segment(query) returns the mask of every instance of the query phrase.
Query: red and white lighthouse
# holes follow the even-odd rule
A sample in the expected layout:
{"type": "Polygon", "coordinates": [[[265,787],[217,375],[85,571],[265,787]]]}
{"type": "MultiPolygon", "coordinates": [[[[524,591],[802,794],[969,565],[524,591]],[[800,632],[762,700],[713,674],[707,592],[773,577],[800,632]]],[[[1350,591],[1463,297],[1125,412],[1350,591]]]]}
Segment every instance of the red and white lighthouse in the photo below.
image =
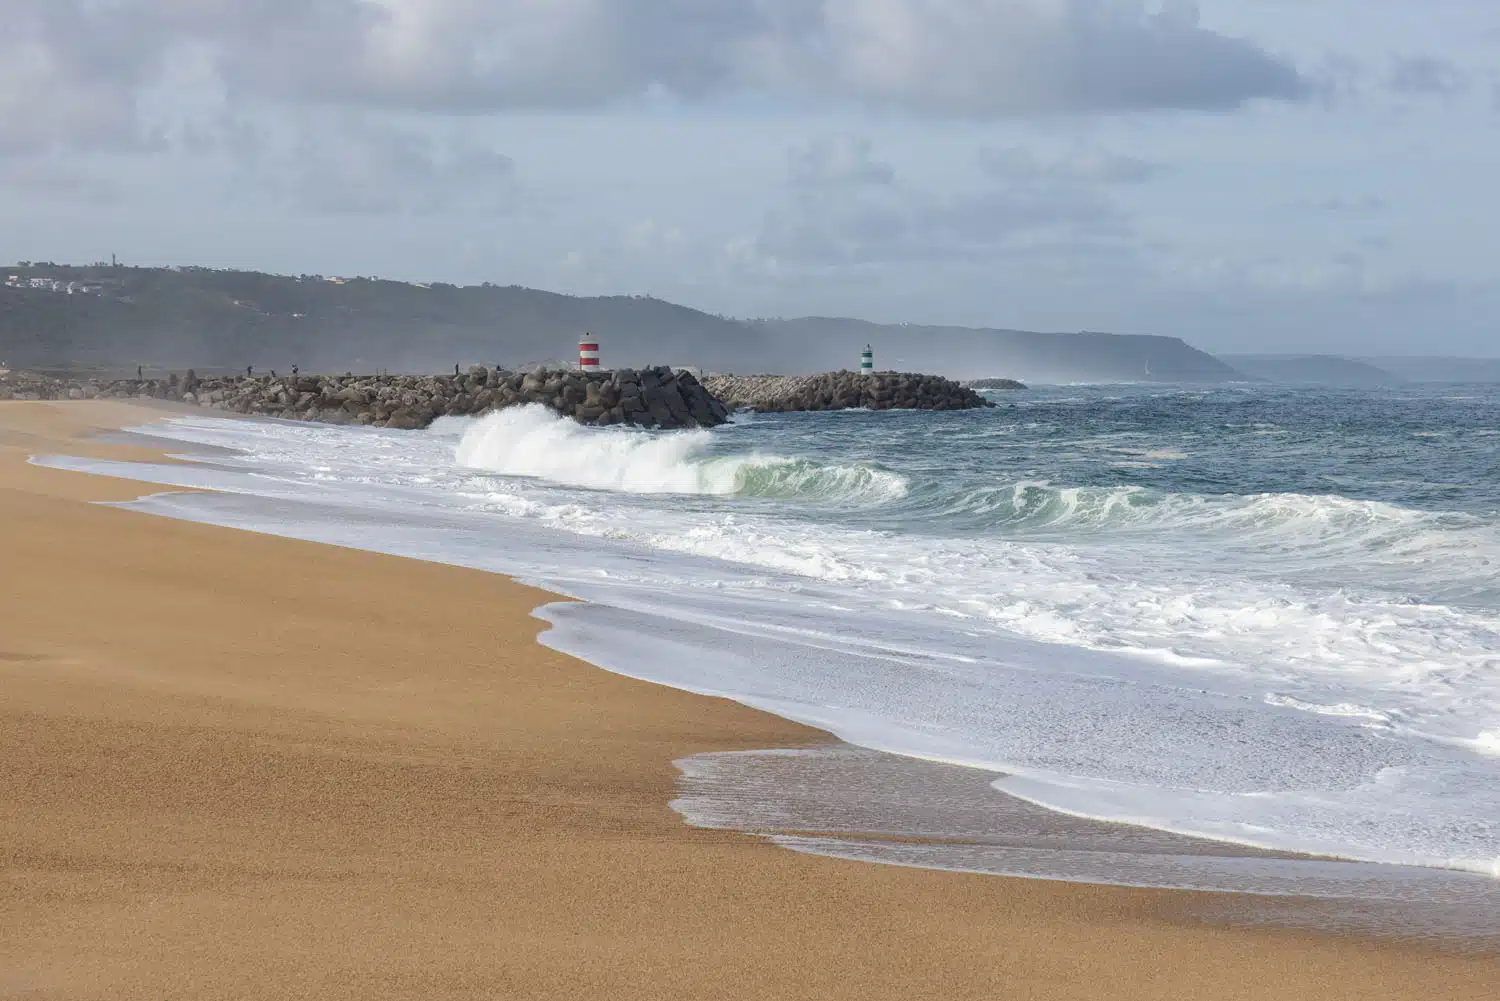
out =
{"type": "Polygon", "coordinates": [[[579,349],[579,365],[581,370],[585,372],[596,372],[601,371],[598,338],[591,334],[586,333],[580,338],[579,349]]]}

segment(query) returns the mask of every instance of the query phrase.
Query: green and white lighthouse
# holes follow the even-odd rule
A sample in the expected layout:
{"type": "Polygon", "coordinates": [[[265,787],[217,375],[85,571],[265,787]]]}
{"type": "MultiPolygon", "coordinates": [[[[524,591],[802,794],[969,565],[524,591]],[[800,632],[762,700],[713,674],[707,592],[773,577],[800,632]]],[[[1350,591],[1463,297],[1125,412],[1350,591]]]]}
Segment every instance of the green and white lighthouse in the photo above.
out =
{"type": "Polygon", "coordinates": [[[873,357],[873,351],[871,346],[867,344],[861,355],[860,372],[863,375],[872,375],[874,370],[873,357]]]}

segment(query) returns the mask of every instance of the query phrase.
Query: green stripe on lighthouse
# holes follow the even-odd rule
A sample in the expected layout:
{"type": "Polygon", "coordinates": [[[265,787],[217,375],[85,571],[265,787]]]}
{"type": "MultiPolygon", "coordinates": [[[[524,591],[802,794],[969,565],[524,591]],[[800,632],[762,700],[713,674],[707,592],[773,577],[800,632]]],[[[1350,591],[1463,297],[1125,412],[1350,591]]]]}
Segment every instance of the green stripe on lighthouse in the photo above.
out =
{"type": "Polygon", "coordinates": [[[860,373],[866,375],[873,374],[874,369],[873,360],[873,351],[871,346],[867,345],[861,354],[860,373]]]}

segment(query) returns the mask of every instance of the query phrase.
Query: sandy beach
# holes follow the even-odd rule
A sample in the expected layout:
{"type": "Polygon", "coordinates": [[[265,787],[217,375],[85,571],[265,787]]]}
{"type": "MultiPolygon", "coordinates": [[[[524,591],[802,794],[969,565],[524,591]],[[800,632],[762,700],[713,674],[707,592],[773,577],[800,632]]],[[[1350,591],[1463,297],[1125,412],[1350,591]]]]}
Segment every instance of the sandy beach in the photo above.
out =
{"type": "Polygon", "coordinates": [[[1493,998],[1500,990],[1500,958],[1347,936],[1209,926],[1188,917],[1184,894],[905,869],[800,855],[750,836],[689,828],[669,806],[678,779],[673,760],[704,751],[811,745],[827,735],[732,703],[619,677],[541,647],[532,610],[552,597],[492,574],[161,519],[88,501],[134,499],[150,486],[27,465],[34,453],[159,460],[149,448],[93,442],[94,435],[161,415],[129,404],[0,403],[0,729],[1,997],[34,999],[159,998],[1493,998]]]}

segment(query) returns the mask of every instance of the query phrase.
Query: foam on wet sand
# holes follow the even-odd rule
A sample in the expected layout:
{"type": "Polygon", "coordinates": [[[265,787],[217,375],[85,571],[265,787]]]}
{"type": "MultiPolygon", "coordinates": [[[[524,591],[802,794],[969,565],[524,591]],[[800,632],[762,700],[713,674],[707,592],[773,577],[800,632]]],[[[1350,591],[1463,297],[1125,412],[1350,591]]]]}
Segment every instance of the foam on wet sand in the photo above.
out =
{"type": "Polygon", "coordinates": [[[826,743],[819,732],[735,704],[608,674],[536,644],[532,609],[556,597],[483,572],[271,537],[87,503],[131,500],[141,485],[28,464],[31,454],[61,453],[132,462],[154,457],[140,446],[89,443],[93,430],[145,423],[156,415],[127,408],[15,403],[0,405],[0,549],[6,559],[0,615],[0,738],[6,991],[38,997],[860,997],[1253,998],[1492,997],[1496,957],[1449,955],[1420,943],[1202,925],[1188,904],[1197,894],[1051,883],[860,864],[790,852],[739,834],[690,828],[666,804],[677,795],[675,761],[706,753],[826,743]]]}

